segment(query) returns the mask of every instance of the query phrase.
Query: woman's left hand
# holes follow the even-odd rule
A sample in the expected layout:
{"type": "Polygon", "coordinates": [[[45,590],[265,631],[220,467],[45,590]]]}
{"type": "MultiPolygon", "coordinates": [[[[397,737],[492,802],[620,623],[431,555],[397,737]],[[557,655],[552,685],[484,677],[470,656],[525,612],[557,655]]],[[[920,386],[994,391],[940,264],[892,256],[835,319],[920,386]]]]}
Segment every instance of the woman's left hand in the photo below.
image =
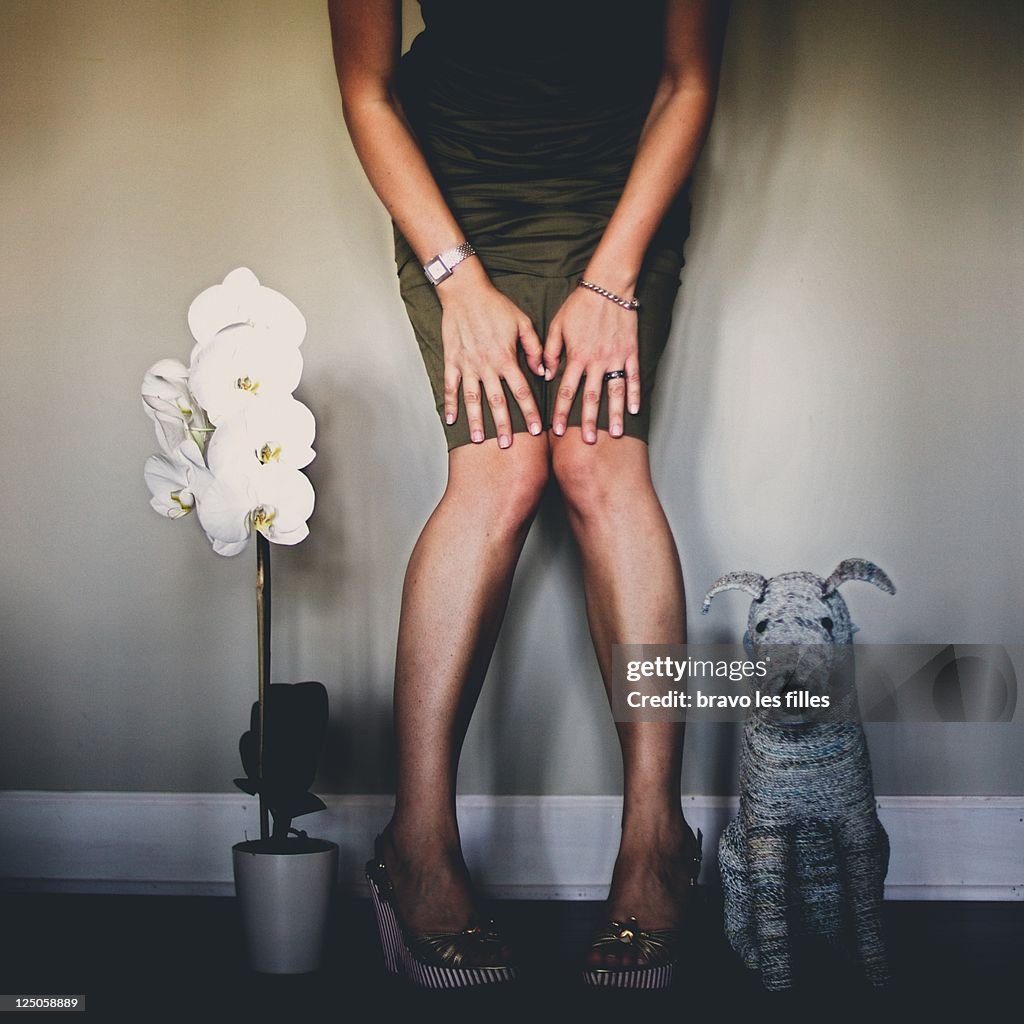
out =
{"type": "Polygon", "coordinates": [[[582,434],[584,442],[592,444],[597,442],[597,422],[602,390],[607,386],[609,434],[613,437],[623,436],[624,409],[627,405],[630,413],[638,413],[641,398],[637,314],[588,289],[576,288],[566,299],[551,323],[544,349],[543,358],[548,378],[552,377],[564,349],[566,363],[559,387],[552,418],[552,430],[559,436],[564,435],[569,412],[582,381],[583,391],[582,414],[582,434]],[[626,376],[606,381],[604,374],[625,370],[626,376]]]}

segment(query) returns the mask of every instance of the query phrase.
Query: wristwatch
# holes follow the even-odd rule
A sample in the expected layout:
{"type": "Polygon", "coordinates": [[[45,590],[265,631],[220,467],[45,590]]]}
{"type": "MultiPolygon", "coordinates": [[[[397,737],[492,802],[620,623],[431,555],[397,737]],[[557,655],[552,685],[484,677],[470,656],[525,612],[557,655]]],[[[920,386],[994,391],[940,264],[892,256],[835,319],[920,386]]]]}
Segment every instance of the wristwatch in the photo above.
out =
{"type": "Polygon", "coordinates": [[[425,274],[432,284],[437,285],[451,276],[455,267],[469,257],[475,255],[475,251],[468,241],[434,256],[423,266],[425,274]]]}

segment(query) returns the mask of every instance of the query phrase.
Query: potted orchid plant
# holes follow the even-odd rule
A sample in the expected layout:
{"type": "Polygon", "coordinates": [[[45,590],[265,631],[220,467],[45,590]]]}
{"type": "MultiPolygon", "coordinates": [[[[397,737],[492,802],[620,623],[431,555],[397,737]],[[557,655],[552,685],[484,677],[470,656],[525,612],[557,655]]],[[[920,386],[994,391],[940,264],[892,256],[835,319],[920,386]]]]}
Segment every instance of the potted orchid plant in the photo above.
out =
{"type": "Polygon", "coordinates": [[[161,452],[147,459],[144,472],[154,510],[168,518],[181,519],[194,512],[215,553],[232,557],[246,550],[255,534],[258,659],[258,694],[251,713],[251,728],[241,737],[240,752],[246,777],[234,780],[241,790],[259,797],[260,839],[234,844],[233,868],[250,966],[266,973],[303,973],[319,967],[337,872],[338,845],[291,828],[292,818],[326,807],[310,790],[329,717],[326,690],[320,682],[270,685],[271,613],[270,544],[294,545],[307,538],[314,504],[314,489],[303,471],[314,458],[315,421],[312,412],[293,396],[302,374],[301,344],[306,334],[306,321],[295,305],[281,293],[261,285],[252,271],[242,266],[199,295],[189,307],[188,323],[195,342],[188,365],[172,358],[159,361],[144,374],[142,404],[154,424],[161,452]]]}

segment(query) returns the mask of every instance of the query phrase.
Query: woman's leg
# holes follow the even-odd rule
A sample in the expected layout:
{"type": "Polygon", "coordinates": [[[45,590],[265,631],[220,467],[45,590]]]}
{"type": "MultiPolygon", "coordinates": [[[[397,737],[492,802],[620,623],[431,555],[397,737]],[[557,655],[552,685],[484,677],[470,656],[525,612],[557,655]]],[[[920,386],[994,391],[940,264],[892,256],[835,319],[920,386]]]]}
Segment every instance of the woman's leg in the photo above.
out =
{"type": "MultiPolygon", "coordinates": [[[[685,643],[685,608],[682,576],[675,542],[650,478],[647,443],[632,437],[612,438],[602,430],[596,445],[583,444],[579,428],[570,428],[562,438],[553,438],[553,469],[565,500],[568,517],[581,551],[588,618],[602,675],[610,692],[612,644],[621,643],[685,643]]],[[[687,856],[693,854],[692,838],[681,811],[680,779],[683,743],[682,723],[617,723],[624,768],[624,804],[621,842],[608,901],[609,916],[621,920],[636,917],[644,929],[674,926],[681,919],[688,894],[687,856]]]]}
{"type": "Polygon", "coordinates": [[[503,617],[516,564],[549,474],[550,451],[547,437],[516,433],[511,448],[500,451],[495,440],[451,450],[447,490],[424,528],[412,554],[405,579],[398,641],[394,706],[397,752],[396,808],[384,837],[385,858],[402,918],[413,931],[456,930],[465,927],[473,909],[471,888],[461,851],[455,813],[455,789],[458,760],[466,730],[484,678],[503,617]]]}

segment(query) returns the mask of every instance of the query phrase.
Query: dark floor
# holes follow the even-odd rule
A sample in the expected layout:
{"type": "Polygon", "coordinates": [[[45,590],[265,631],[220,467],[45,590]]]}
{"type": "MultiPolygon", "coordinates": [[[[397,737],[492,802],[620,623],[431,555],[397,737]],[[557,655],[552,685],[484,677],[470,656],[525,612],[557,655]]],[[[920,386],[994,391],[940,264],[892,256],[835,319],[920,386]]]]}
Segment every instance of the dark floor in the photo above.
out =
{"type": "Polygon", "coordinates": [[[824,1021],[867,1013],[876,1019],[950,1020],[991,1010],[1004,1013],[1008,996],[1018,1006],[1024,955],[1024,903],[887,903],[885,922],[898,982],[886,992],[865,992],[844,965],[822,959],[806,963],[800,989],[784,996],[766,995],[736,962],[722,935],[720,905],[705,889],[692,917],[687,958],[673,989],[665,993],[628,993],[587,990],[577,980],[577,963],[601,906],[588,903],[502,902],[491,907],[524,961],[518,984],[453,993],[425,993],[385,975],[372,928],[370,902],[339,898],[331,923],[326,966],[318,973],[296,976],[258,975],[244,964],[236,902],[233,898],[0,894],[0,994],[84,994],[91,1020],[147,1020],[181,1014],[188,1020],[267,1020],[311,1016],[319,1020],[391,1020],[405,1010],[418,1017],[465,1016],[559,1019],[640,1021],[649,1014],[671,1021],[730,1020],[773,1008],[783,1015],[824,1021]]]}

